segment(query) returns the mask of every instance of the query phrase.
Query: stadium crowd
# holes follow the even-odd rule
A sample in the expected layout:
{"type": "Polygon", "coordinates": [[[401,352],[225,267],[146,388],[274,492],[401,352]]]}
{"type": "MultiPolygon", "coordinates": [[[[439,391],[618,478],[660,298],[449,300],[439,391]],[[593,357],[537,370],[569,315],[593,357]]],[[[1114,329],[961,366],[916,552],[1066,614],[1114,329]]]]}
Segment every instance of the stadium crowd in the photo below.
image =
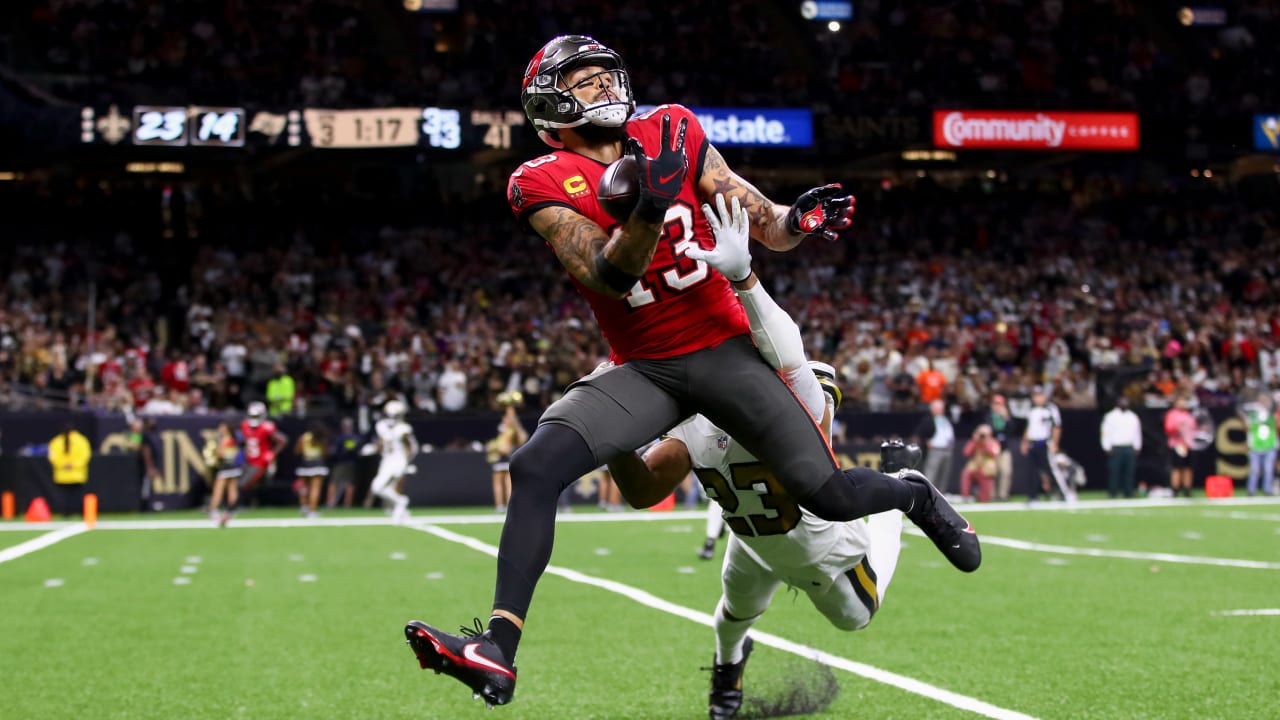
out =
{"type": "MultiPolygon", "coordinates": [[[[231,176],[166,184],[53,180],[8,190],[0,256],[0,389],[15,402],[168,412],[240,407],[287,374],[293,387],[280,409],[348,409],[399,388],[424,412],[496,407],[498,393],[518,387],[539,405],[608,355],[588,310],[543,245],[518,231],[495,186],[475,197],[451,195],[447,186],[401,188],[389,197],[413,197],[416,213],[335,183],[320,197],[231,176]]],[[[1280,32],[1280,2],[1267,0],[1224,3],[1230,22],[1223,28],[1180,28],[1174,15],[1149,4],[1097,0],[857,2],[855,21],[836,33],[765,0],[688,0],[659,12],[637,5],[474,0],[452,15],[406,14],[398,4],[354,0],[177,2],[147,0],[44,0],[0,8],[0,60],[63,99],[348,106],[426,103],[514,106],[514,84],[533,48],[558,31],[592,32],[630,59],[636,96],[705,106],[807,105],[820,112],[894,112],[945,106],[1139,109],[1145,115],[1209,118],[1276,106],[1277,47],[1256,41],[1280,32]]],[[[1156,405],[1185,388],[1212,404],[1277,382],[1277,260],[1280,238],[1273,191],[1262,201],[1218,179],[1183,178],[1130,163],[1119,169],[1082,166],[966,180],[904,177],[850,184],[861,200],[854,230],[838,243],[758,260],[763,276],[806,331],[810,353],[840,368],[851,407],[914,408],[922,401],[917,379],[931,364],[946,377],[946,394],[959,404],[976,408],[985,396],[1050,383],[1060,406],[1091,405],[1099,369],[1128,364],[1151,368],[1145,394],[1156,405]]],[[[774,198],[794,198],[796,189],[761,185],[774,198]]]]}
{"type": "Polygon", "coordinates": [[[26,15],[12,8],[9,61],[20,73],[51,77],[57,95],[78,100],[343,106],[454,103],[503,106],[530,55],[548,36],[575,31],[597,37],[632,60],[633,83],[640,98],[678,97],[690,105],[827,107],[859,112],[978,104],[985,107],[1135,109],[1173,117],[1194,117],[1275,107],[1280,48],[1257,40],[1280,32],[1280,8],[1274,0],[1223,2],[1230,24],[1220,28],[1182,28],[1173,5],[1095,0],[856,2],[854,19],[840,33],[801,18],[793,4],[751,0],[688,0],[657,11],[640,4],[613,7],[585,0],[546,2],[471,0],[451,14],[407,14],[398,3],[370,3],[357,0],[169,2],[150,0],[39,0],[26,15]],[[526,44],[500,40],[524,37],[526,44]]]}
{"type": "MultiPolygon", "coordinates": [[[[143,214],[138,203],[88,185],[59,199],[73,207],[123,206],[117,227],[49,221],[50,209],[31,199],[29,224],[10,218],[4,234],[27,239],[1,249],[0,266],[8,269],[0,296],[0,382],[14,401],[158,412],[217,410],[263,397],[269,382],[287,372],[294,388],[275,411],[349,409],[399,389],[423,412],[497,407],[497,394],[518,387],[534,405],[548,403],[569,381],[591,370],[608,352],[585,306],[543,244],[522,233],[491,196],[457,206],[437,223],[336,225],[332,216],[287,222],[266,218],[249,197],[187,189],[187,208],[164,206],[143,214]],[[87,335],[90,279],[94,280],[94,334],[87,335]]],[[[923,400],[916,378],[931,365],[946,378],[945,394],[961,406],[976,408],[993,392],[1014,393],[1048,382],[1059,406],[1092,406],[1098,369],[1120,365],[1149,367],[1149,403],[1164,404],[1177,390],[1194,390],[1205,404],[1229,402],[1241,391],[1278,386],[1280,217],[1212,180],[1157,187],[1105,175],[1039,174],[1035,180],[990,179],[945,186],[928,177],[856,187],[860,200],[854,230],[836,244],[809,243],[798,253],[757,252],[757,266],[778,299],[801,323],[812,356],[832,363],[842,372],[850,408],[918,408],[923,400]]]]}

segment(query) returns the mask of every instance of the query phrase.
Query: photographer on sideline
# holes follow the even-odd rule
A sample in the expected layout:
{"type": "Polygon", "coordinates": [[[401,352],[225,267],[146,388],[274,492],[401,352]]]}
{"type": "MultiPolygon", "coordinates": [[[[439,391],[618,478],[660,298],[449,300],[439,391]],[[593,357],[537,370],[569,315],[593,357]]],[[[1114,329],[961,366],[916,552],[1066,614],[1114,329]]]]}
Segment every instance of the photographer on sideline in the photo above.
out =
{"type": "Polygon", "coordinates": [[[1001,452],[1000,442],[995,439],[991,425],[983,424],[977,427],[963,449],[964,456],[968,459],[960,477],[960,492],[962,497],[972,500],[971,489],[975,481],[978,487],[977,502],[991,502],[998,470],[998,458],[1001,452]]]}

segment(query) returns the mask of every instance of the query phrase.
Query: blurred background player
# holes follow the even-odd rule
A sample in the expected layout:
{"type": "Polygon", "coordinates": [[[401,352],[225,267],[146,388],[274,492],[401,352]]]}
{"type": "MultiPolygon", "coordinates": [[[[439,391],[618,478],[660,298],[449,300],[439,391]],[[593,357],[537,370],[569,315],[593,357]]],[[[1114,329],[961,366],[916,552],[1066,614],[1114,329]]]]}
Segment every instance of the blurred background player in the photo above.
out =
{"type": "MultiPolygon", "coordinates": [[[[712,720],[734,717],[741,705],[743,671],[752,646],[747,634],[783,583],[804,591],[819,611],[837,628],[851,632],[869,624],[895,571],[901,543],[902,514],[898,509],[846,522],[829,522],[804,510],[779,485],[771,470],[727,433],[700,414],[669,430],[667,437],[643,454],[627,453],[609,463],[625,496],[637,507],[649,507],[671,492],[692,470],[721,508],[730,533],[722,570],[722,595],[713,617],[717,648],[713,661],[709,709],[712,720]]],[[[773,302],[749,268],[745,213],[733,203],[734,223],[726,213],[722,196],[716,197],[721,221],[711,223],[717,229],[715,250],[695,253],[731,278],[748,273],[734,288],[755,290],[740,294],[756,341],[766,360],[783,375],[829,440],[832,419],[843,397],[831,365],[806,359],[800,331],[790,316],[773,302]]],[[[882,470],[923,476],[913,469],[921,457],[918,447],[887,442],[882,448],[882,470]]],[[[868,468],[858,468],[862,474],[876,473],[868,468]]]]}
{"type": "Polygon", "coordinates": [[[239,492],[236,502],[232,503],[227,518],[234,517],[239,507],[239,500],[243,499],[255,489],[259,483],[273,471],[275,459],[287,444],[288,439],[267,416],[266,406],[261,402],[251,402],[248,406],[245,419],[241,422],[240,431],[243,447],[243,460],[239,482],[239,492]]]}
{"type": "Polygon", "coordinates": [[[718,539],[724,535],[725,525],[723,510],[717,501],[709,498],[706,520],[706,527],[704,543],[698,554],[699,558],[705,560],[712,560],[715,555],[715,547],[718,539]]]}
{"type": "Polygon", "coordinates": [[[498,427],[498,435],[485,444],[486,458],[492,469],[492,488],[495,513],[505,513],[511,492],[510,461],[512,453],[528,440],[528,433],[515,410],[523,403],[523,394],[519,391],[506,391],[498,395],[498,402],[506,409],[498,427]]]}
{"type": "Polygon", "coordinates": [[[295,444],[294,451],[298,458],[298,462],[295,473],[294,489],[298,496],[300,509],[305,517],[318,517],[317,510],[325,482],[331,472],[328,465],[329,449],[329,437],[323,425],[316,424],[313,428],[302,434],[295,444]]]}
{"type": "Polygon", "coordinates": [[[215,435],[206,446],[203,453],[206,465],[210,469],[213,487],[210,505],[210,516],[222,526],[228,521],[231,509],[237,505],[239,497],[239,489],[237,481],[241,473],[241,450],[231,426],[230,422],[223,420],[218,423],[215,435]]]}
{"type": "Polygon", "coordinates": [[[594,475],[596,479],[598,507],[607,512],[614,512],[623,510],[621,494],[607,466],[601,466],[587,476],[594,475]]]}
{"type": "Polygon", "coordinates": [[[409,519],[409,498],[401,492],[400,486],[408,472],[409,464],[419,451],[419,444],[410,426],[404,420],[407,408],[403,401],[394,399],[387,402],[384,408],[385,416],[376,422],[375,428],[377,446],[381,456],[379,468],[371,486],[371,493],[383,499],[392,510],[392,523],[403,524],[409,519]]]}
{"type": "Polygon", "coordinates": [[[151,507],[152,490],[162,479],[160,468],[162,455],[161,450],[161,442],[154,419],[134,417],[130,422],[130,431],[128,435],[128,446],[138,454],[141,485],[141,509],[146,510],[151,507]]]}

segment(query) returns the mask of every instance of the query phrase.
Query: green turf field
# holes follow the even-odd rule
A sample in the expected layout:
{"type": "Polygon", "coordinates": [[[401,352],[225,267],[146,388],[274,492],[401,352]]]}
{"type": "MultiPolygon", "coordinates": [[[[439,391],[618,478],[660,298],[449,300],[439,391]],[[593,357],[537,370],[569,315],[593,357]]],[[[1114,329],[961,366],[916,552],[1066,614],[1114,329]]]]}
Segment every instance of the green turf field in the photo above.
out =
{"type": "MultiPolygon", "coordinates": [[[[704,525],[699,515],[576,513],[560,524],[552,572],[540,584],[519,656],[520,680],[514,704],[488,712],[457,682],[421,671],[403,641],[402,623],[415,618],[450,627],[488,613],[499,519],[476,509],[474,519],[452,513],[426,529],[385,526],[377,513],[333,513],[307,524],[286,513],[258,513],[223,531],[192,513],[148,517],[123,530],[112,519],[16,558],[14,548],[51,531],[0,524],[0,718],[704,718],[713,633],[704,622],[718,599],[718,564],[696,559],[704,525]],[[276,515],[295,527],[246,527],[276,515]]],[[[805,599],[783,590],[757,626],[759,643],[746,672],[747,696],[772,697],[797,682],[833,677],[841,692],[819,718],[1274,718],[1280,686],[1280,503],[1222,504],[1201,501],[1176,505],[1141,502],[1109,509],[1085,503],[1076,511],[1011,509],[970,515],[984,541],[984,566],[972,576],[954,571],[925,539],[909,530],[897,574],[873,623],[863,632],[833,631],[805,599]],[[827,671],[810,658],[819,650],[835,668],[827,671]],[[1271,614],[1220,614],[1267,609],[1271,614]]]]}

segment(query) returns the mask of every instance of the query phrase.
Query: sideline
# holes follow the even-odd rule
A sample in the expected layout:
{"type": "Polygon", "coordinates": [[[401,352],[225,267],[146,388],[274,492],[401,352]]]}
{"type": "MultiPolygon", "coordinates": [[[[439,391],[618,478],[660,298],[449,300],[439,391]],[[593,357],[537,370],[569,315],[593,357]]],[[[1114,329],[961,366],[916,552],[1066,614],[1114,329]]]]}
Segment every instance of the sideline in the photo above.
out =
{"type": "MultiPolygon", "coordinates": [[[[1097,510],[1191,508],[1207,509],[1226,506],[1280,506],[1280,497],[1241,497],[1207,500],[1159,499],[1085,500],[1070,504],[1062,502],[1046,502],[1031,508],[1022,502],[956,504],[956,508],[965,515],[998,512],[1087,512],[1097,510]]],[[[648,522],[670,520],[705,521],[706,513],[704,509],[665,512],[629,511],[614,513],[562,513],[557,516],[557,523],[648,522]]],[[[380,516],[301,518],[255,518],[249,513],[232,523],[231,527],[266,527],[367,526],[390,525],[389,519],[380,516]]],[[[161,519],[111,520],[99,516],[97,529],[121,530],[132,529],[202,529],[217,528],[211,519],[161,519]]],[[[414,516],[410,523],[453,524],[502,524],[505,515],[487,512],[475,514],[414,516]]],[[[44,523],[0,522],[0,531],[50,530],[78,526],[80,522],[55,521],[44,523]]],[[[1233,513],[1218,514],[1211,511],[1204,514],[1208,517],[1227,516],[1236,519],[1246,519],[1233,513]]],[[[1267,515],[1255,515],[1249,519],[1272,519],[1267,515]]]]}
{"type": "MultiPolygon", "coordinates": [[[[751,634],[756,642],[809,659],[961,709],[997,720],[1036,720],[1033,716],[1003,708],[908,677],[823,652],[769,633],[752,630],[751,634]]],[[[669,602],[642,590],[620,583],[591,576],[549,564],[545,574],[555,575],[573,582],[589,585],[617,594],[651,608],[709,627],[715,626],[710,615],[669,602]]],[[[496,547],[470,537],[430,525],[416,525],[415,529],[494,557],[499,553],[496,547]]]]}
{"type": "Polygon", "coordinates": [[[16,545],[0,550],[0,564],[32,553],[68,538],[86,532],[89,528],[82,523],[77,523],[53,531],[16,545]]]}
{"type": "MultiPolygon", "coordinates": [[[[168,520],[101,520],[96,524],[99,530],[213,530],[224,532],[230,529],[394,526],[388,517],[372,517],[304,518],[243,518],[233,521],[227,529],[219,529],[212,520],[202,519],[168,520]]],[[[1268,570],[1280,570],[1280,562],[1272,562],[1236,559],[1044,544],[1009,538],[979,534],[983,545],[1050,554],[1165,562],[1169,563],[1268,570]]],[[[556,523],[578,524],[590,523],[685,521],[703,522],[706,516],[705,510],[692,511],[559,514],[556,523]]],[[[407,526],[418,530],[426,523],[432,526],[455,525],[485,525],[502,524],[504,516],[486,513],[473,515],[416,516],[407,526]]],[[[85,528],[82,523],[68,522],[0,524],[0,530],[26,531],[44,529],[51,530],[85,528]]],[[[1083,503],[1063,510],[1110,509],[1122,504],[1129,506],[1136,501],[1100,501],[1097,506],[1083,503]]],[[[917,528],[906,525],[903,534],[925,537],[917,528]]],[[[48,536],[42,536],[9,550],[22,547],[48,536]]],[[[967,514],[975,506],[961,506],[967,514]]],[[[1147,501],[1137,501],[1144,506],[1150,506],[1147,501]]],[[[1168,506],[1187,507],[1180,504],[1168,506]]]]}
{"type": "MultiPolygon", "coordinates": [[[[249,513],[232,521],[226,529],[220,529],[212,519],[97,520],[96,530],[138,530],[199,529],[218,530],[250,528],[393,526],[390,518],[381,516],[299,518],[255,518],[249,513]]],[[[671,520],[706,520],[706,509],[697,511],[596,513],[563,514],[557,515],[557,523],[652,522],[671,520]]],[[[422,523],[467,525],[478,524],[502,524],[506,516],[491,513],[468,515],[419,515],[411,518],[410,526],[422,523]]],[[[0,523],[0,531],[26,531],[81,526],[79,522],[15,523],[0,523]]]]}

